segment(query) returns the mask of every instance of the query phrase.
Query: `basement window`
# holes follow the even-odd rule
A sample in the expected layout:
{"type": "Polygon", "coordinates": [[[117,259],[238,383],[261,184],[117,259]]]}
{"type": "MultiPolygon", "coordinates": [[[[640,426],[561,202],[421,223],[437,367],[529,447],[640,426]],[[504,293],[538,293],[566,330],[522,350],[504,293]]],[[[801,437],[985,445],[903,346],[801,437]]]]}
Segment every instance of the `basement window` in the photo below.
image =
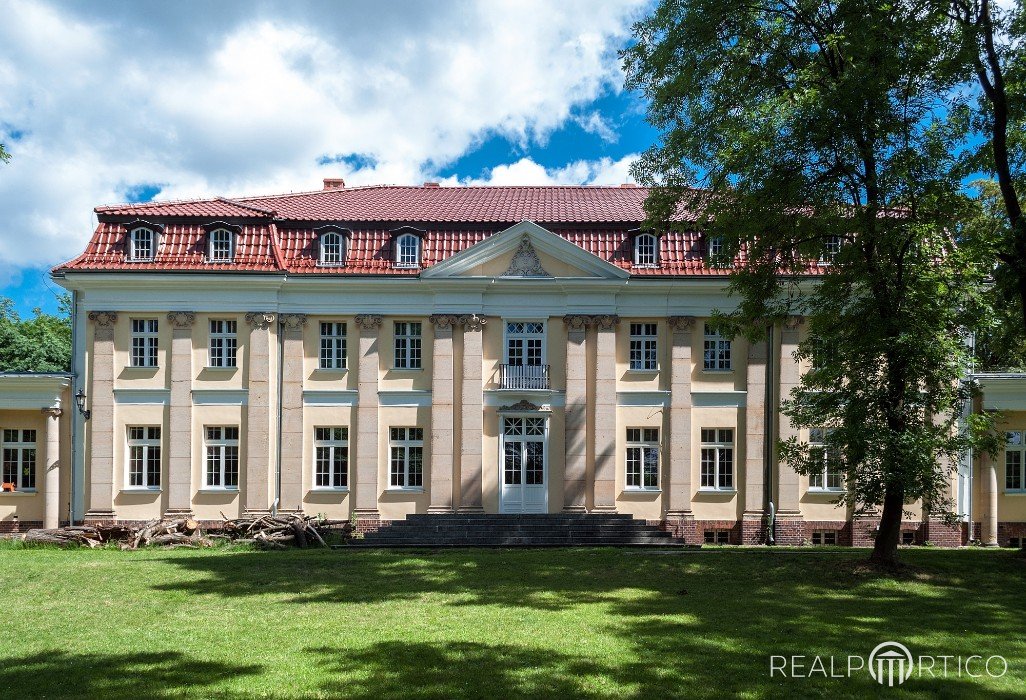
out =
{"type": "Polygon", "coordinates": [[[704,530],[704,540],[706,544],[726,545],[730,544],[730,530],[704,530]]]}
{"type": "Polygon", "coordinates": [[[911,531],[901,531],[901,544],[906,546],[915,544],[915,533],[911,531]]]}
{"type": "Polygon", "coordinates": [[[1023,538],[1019,537],[1010,537],[1008,540],[1008,547],[1013,548],[1022,548],[1023,544],[1023,538]]]}
{"type": "Polygon", "coordinates": [[[812,532],[811,539],[813,545],[822,546],[833,546],[837,544],[837,532],[832,530],[818,530],[812,532]]]}

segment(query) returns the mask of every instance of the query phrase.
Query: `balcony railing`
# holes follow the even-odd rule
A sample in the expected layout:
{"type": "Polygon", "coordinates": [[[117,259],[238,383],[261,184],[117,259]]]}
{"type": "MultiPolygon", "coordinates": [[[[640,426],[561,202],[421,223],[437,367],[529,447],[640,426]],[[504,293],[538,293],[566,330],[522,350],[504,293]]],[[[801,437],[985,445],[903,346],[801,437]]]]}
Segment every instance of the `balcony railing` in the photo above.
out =
{"type": "Polygon", "coordinates": [[[505,389],[550,389],[549,365],[514,365],[502,364],[500,368],[500,388],[505,389]]]}

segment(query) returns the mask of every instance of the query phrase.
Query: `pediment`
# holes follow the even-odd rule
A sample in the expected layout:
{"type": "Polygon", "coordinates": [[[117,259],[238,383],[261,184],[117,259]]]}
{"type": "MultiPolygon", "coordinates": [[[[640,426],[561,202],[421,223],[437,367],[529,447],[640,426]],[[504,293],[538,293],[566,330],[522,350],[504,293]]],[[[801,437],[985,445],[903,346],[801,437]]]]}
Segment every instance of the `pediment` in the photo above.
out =
{"type": "Polygon", "coordinates": [[[587,278],[621,279],[629,277],[628,272],[600,258],[533,222],[523,221],[471,247],[424,271],[421,276],[425,278],[449,278],[453,277],[519,279],[587,278]]]}

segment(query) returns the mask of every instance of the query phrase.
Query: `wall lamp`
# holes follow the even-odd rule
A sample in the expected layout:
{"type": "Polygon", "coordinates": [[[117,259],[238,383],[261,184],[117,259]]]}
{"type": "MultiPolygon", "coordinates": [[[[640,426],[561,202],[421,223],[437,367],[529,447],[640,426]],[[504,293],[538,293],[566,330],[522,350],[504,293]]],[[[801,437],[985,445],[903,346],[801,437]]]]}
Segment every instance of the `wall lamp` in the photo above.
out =
{"type": "Polygon", "coordinates": [[[91,411],[85,408],[86,402],[86,395],[81,387],[80,387],[75,395],[75,400],[79,411],[85,420],[89,420],[91,415],[91,411]]]}

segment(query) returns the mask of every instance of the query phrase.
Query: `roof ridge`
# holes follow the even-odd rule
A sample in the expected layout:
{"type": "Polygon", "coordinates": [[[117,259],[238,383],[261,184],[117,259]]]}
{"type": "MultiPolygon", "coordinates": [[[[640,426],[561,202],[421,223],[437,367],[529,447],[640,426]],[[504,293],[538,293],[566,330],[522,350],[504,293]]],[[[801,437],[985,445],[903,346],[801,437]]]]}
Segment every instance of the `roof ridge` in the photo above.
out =
{"type": "Polygon", "coordinates": [[[272,216],[276,216],[276,211],[272,209],[268,209],[238,202],[226,197],[218,196],[215,200],[231,204],[238,207],[255,211],[262,213],[268,214],[272,216]]]}

